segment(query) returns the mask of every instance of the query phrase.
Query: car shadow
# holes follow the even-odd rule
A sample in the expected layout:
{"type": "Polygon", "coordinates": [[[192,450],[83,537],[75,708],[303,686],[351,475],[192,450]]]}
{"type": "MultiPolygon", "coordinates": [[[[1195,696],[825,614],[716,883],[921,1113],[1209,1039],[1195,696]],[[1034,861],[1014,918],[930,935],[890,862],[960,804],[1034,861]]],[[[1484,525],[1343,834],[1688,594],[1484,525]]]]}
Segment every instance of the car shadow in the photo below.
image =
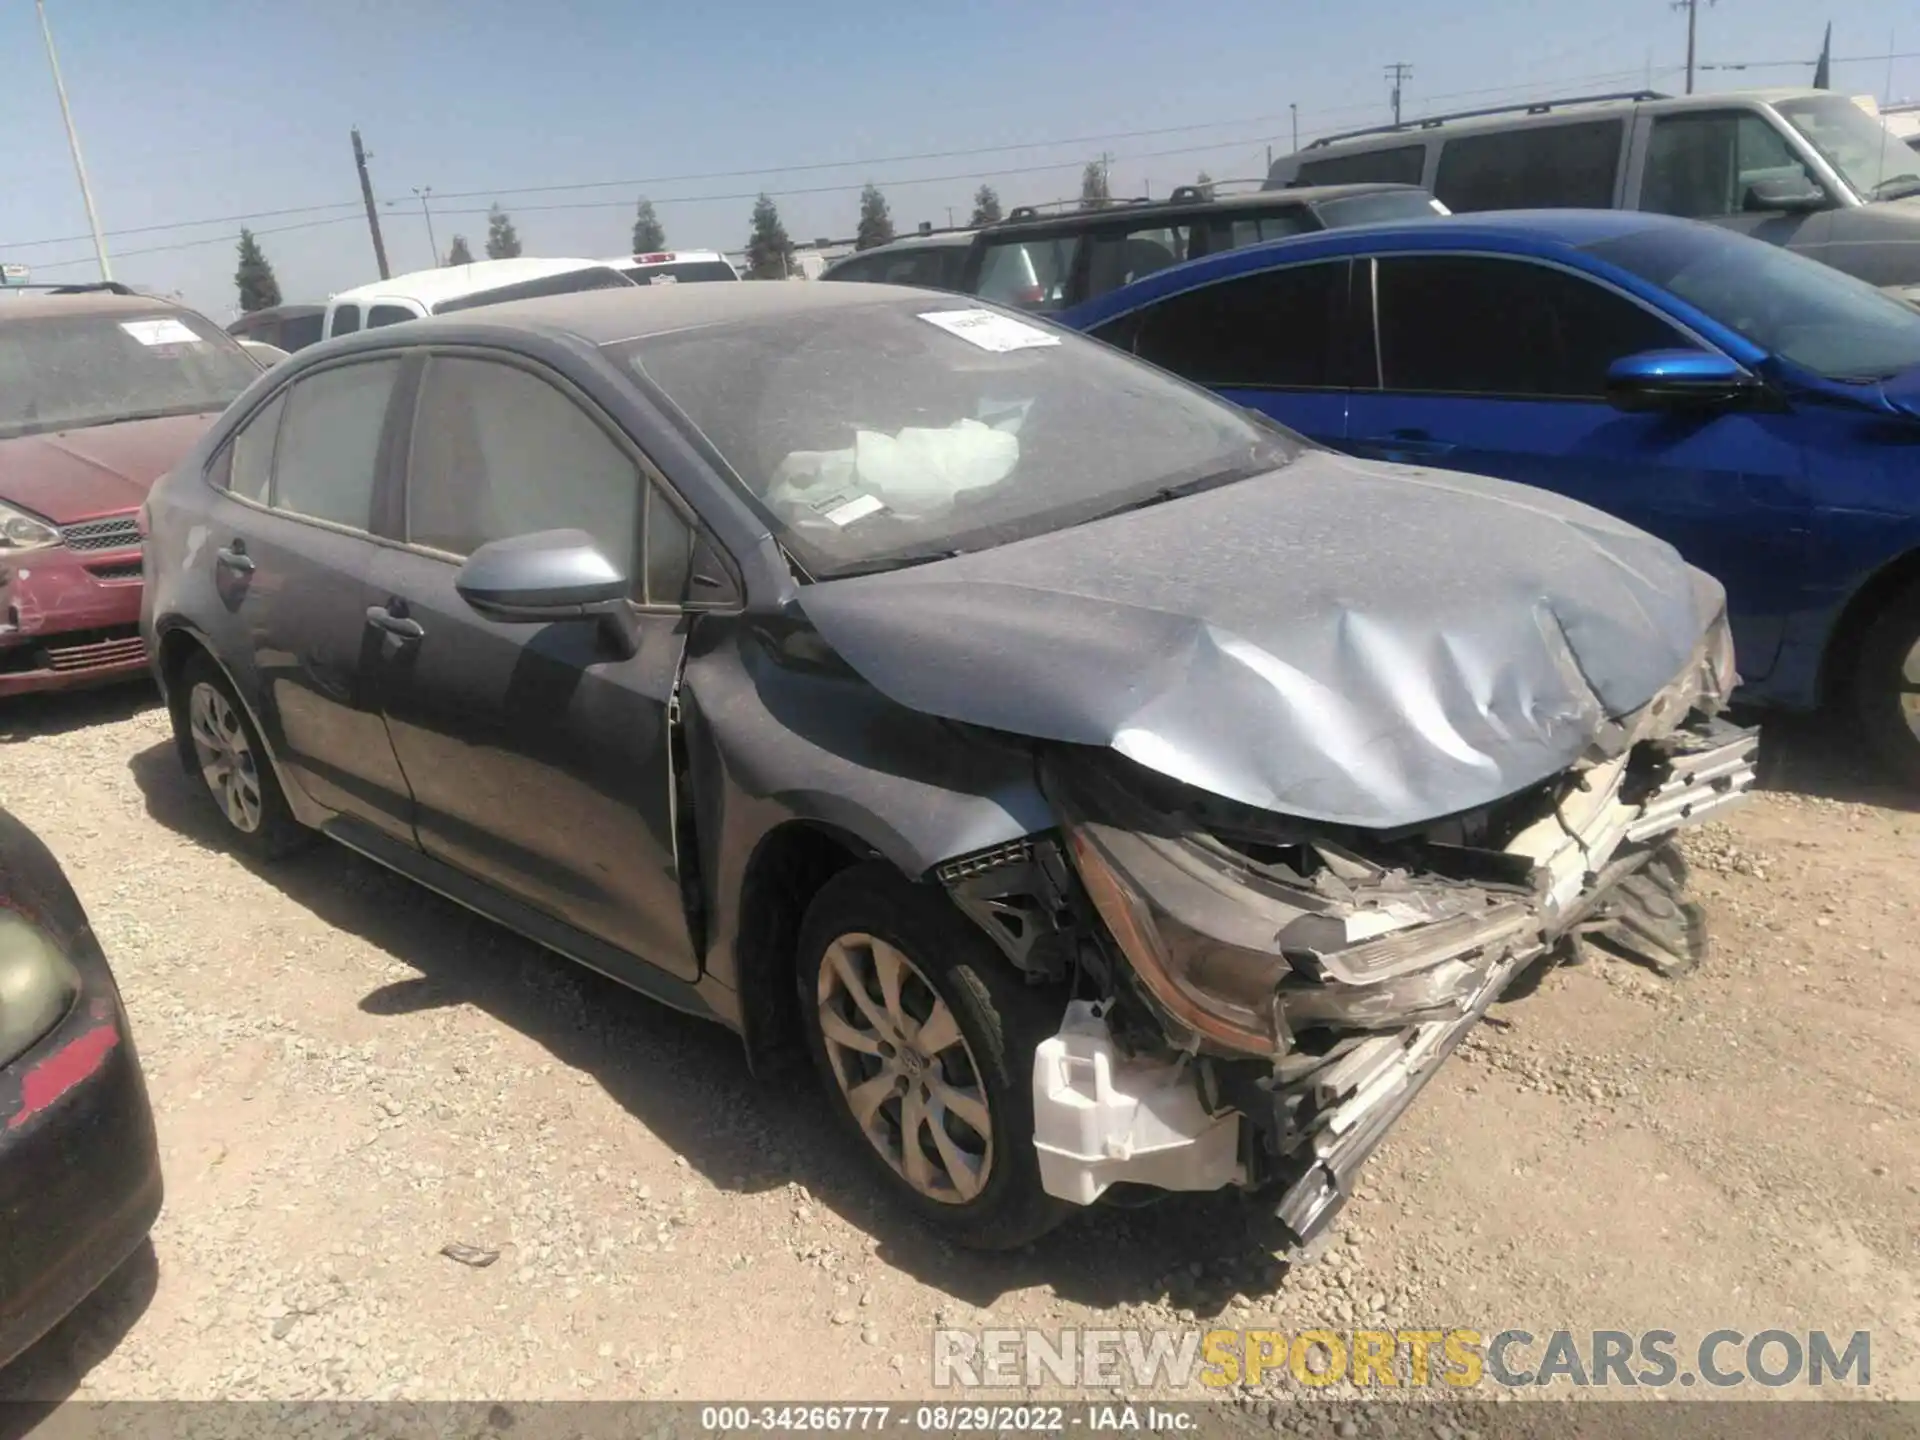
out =
{"type": "Polygon", "coordinates": [[[79,1306],[10,1365],[0,1370],[0,1440],[17,1440],[31,1432],[78,1389],[90,1371],[113,1352],[145,1312],[156,1293],[159,1275],[158,1259],[150,1239],[143,1239],[137,1249],[79,1306]]]}
{"type": "Polygon", "coordinates": [[[1879,764],[1847,717],[1824,711],[1807,714],[1740,715],[1741,723],[1761,725],[1762,739],[1759,755],[1759,789],[1845,803],[1861,804],[1910,812],[1920,811],[1920,788],[1902,783],[1879,764]]]}
{"type": "Polygon", "coordinates": [[[19,743],[124,720],[160,705],[160,695],[156,686],[143,680],[69,691],[32,693],[0,702],[0,744],[19,743]]]}
{"type": "MultiPolygon", "coordinates": [[[[1034,1245],[1009,1253],[984,1254],[947,1245],[889,1199],[833,1119],[811,1075],[790,1064],[773,1076],[753,1077],[738,1038],[719,1025],[677,1013],[536,945],[345,849],[323,842],[280,863],[240,862],[327,924],[366,940],[419,972],[364,995],[359,1008],[376,1018],[469,1004],[542,1045],[557,1062],[593,1076],[608,1094],[719,1189],[750,1195],[799,1183],[811,1198],[877,1240],[877,1257],[956,1299],[983,1309],[1008,1291],[1043,1286],[1063,1298],[1098,1307],[1158,1300],[1215,1315],[1235,1296],[1267,1296],[1285,1271],[1274,1255],[1283,1242],[1268,1211],[1234,1193],[1171,1197],[1147,1208],[1092,1208],[1034,1245]]],[[[222,823],[181,768],[171,744],[160,743],[132,757],[131,768],[152,819],[207,849],[229,854],[222,823]]]]}

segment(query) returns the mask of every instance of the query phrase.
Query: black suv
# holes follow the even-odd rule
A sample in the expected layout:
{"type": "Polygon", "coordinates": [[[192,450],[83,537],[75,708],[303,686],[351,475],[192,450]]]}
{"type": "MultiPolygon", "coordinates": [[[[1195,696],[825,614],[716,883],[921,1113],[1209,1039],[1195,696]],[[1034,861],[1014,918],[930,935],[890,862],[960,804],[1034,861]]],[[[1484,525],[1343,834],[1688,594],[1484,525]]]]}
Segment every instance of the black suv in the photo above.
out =
{"type": "Polygon", "coordinates": [[[1419,186],[1375,183],[1306,188],[1221,196],[1201,186],[1178,186],[1167,201],[1118,201],[1098,209],[1077,209],[1044,215],[1029,207],[1016,207],[1005,222],[977,231],[967,255],[959,289],[1032,312],[1057,313],[1133,282],[1159,269],[1208,254],[1314,231],[1449,213],[1419,186]]]}

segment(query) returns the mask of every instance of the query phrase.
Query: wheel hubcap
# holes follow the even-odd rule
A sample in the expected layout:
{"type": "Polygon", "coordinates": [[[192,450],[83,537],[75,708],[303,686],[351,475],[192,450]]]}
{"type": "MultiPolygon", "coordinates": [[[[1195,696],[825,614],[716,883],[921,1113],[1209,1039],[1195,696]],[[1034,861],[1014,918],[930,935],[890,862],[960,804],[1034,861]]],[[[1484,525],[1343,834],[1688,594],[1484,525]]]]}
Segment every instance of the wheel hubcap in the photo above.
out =
{"type": "Polygon", "coordinates": [[[897,1173],[920,1194],[946,1204],[964,1204],[977,1196],[988,1181],[993,1157],[990,1110],[973,1056],[949,1007],[905,953],[872,936],[855,933],[841,936],[827,948],[821,964],[817,995],[818,1017],[830,1064],[848,1107],[870,1143],[897,1173]]]}
{"type": "Polygon", "coordinates": [[[1920,641],[1908,651],[1901,668],[1899,699],[1906,724],[1916,740],[1920,742],[1920,641]]]}
{"type": "Polygon", "coordinates": [[[202,776],[232,827],[245,833],[257,832],[263,811],[256,761],[238,716],[224,694],[214,686],[205,682],[195,685],[189,700],[190,732],[202,776]]]}

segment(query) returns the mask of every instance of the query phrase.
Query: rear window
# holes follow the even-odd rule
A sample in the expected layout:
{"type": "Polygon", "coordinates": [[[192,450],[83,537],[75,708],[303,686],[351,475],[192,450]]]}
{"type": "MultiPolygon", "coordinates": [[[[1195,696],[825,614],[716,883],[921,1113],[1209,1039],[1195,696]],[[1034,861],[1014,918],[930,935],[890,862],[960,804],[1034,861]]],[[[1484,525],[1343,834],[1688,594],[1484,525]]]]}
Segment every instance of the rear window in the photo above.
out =
{"type": "Polygon", "coordinates": [[[632,282],[623,274],[609,266],[598,266],[494,288],[443,301],[431,308],[434,314],[442,315],[511,301],[610,288],[628,288],[632,282]]]}
{"type": "Polygon", "coordinates": [[[419,317],[409,307],[393,304],[377,304],[369,308],[366,321],[367,328],[376,328],[408,321],[419,317]]]}
{"type": "Polygon", "coordinates": [[[1294,184],[1302,186],[1359,183],[1389,183],[1418,184],[1422,182],[1425,165],[1425,145],[1417,144],[1326,157],[1303,162],[1299,167],[1294,184]]]}
{"type": "Polygon", "coordinates": [[[280,348],[291,351],[317,343],[321,338],[324,313],[305,315],[281,320],[278,331],[280,348]]]}
{"type": "Polygon", "coordinates": [[[1035,239],[1011,237],[986,241],[975,294],[1011,307],[1040,312],[1058,311],[1068,303],[1067,291],[1081,239],[1077,234],[1035,239]]]}
{"type": "Polygon", "coordinates": [[[0,438],[156,417],[221,411],[260,375],[260,368],[235,339],[191,311],[164,309],[145,314],[120,311],[38,317],[30,320],[0,320],[0,438]]]}
{"type": "Polygon", "coordinates": [[[739,280],[739,276],[725,260],[677,262],[627,267],[621,272],[637,284],[678,283],[739,280]]]}
{"type": "Polygon", "coordinates": [[[1447,208],[1422,190],[1370,192],[1321,202],[1312,207],[1325,227],[1329,229],[1424,218],[1447,214],[1447,208]]]}
{"type": "Polygon", "coordinates": [[[1450,139],[1443,144],[1433,188],[1435,196],[1453,212],[1541,208],[1611,208],[1625,122],[1613,119],[1572,124],[1493,131],[1450,139]]]}

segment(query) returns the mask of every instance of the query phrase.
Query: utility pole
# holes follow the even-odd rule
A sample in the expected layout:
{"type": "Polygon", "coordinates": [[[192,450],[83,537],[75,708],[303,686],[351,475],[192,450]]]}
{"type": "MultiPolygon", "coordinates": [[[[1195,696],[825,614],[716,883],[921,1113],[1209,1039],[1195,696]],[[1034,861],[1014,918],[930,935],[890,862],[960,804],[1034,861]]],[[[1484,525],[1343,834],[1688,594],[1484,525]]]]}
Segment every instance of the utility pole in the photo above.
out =
{"type": "Polygon", "coordinates": [[[1297,153],[1299,148],[1298,127],[1298,114],[1297,103],[1290,102],[1289,106],[1291,122],[1293,150],[1297,153]]]}
{"type": "Polygon", "coordinates": [[[364,149],[360,133],[356,127],[351,130],[352,145],[373,246],[380,278],[384,280],[391,278],[367,165],[368,154],[364,149]]]}
{"type": "MultiPolygon", "coordinates": [[[[1694,94],[1695,82],[1697,38],[1697,15],[1699,0],[1672,0],[1672,9],[1683,10],[1687,13],[1687,37],[1685,93],[1694,94]]],[[[1710,5],[1715,4],[1718,0],[1707,0],[1710,5]]]]}
{"type": "Polygon", "coordinates": [[[413,193],[419,198],[426,224],[434,268],[442,264],[433,229],[429,204],[429,198],[431,194],[431,186],[413,188],[413,193]]]}
{"type": "Polygon", "coordinates": [[[1391,99],[1394,126],[1399,126],[1401,122],[1403,81],[1412,75],[1413,67],[1405,62],[1395,62],[1386,67],[1386,74],[1392,83],[1391,99]]]}
{"type": "Polygon", "coordinates": [[[82,154],[60,70],[43,0],[35,1],[69,144],[95,248],[101,279],[110,282],[113,278],[101,228],[84,165],[82,154]]]}

